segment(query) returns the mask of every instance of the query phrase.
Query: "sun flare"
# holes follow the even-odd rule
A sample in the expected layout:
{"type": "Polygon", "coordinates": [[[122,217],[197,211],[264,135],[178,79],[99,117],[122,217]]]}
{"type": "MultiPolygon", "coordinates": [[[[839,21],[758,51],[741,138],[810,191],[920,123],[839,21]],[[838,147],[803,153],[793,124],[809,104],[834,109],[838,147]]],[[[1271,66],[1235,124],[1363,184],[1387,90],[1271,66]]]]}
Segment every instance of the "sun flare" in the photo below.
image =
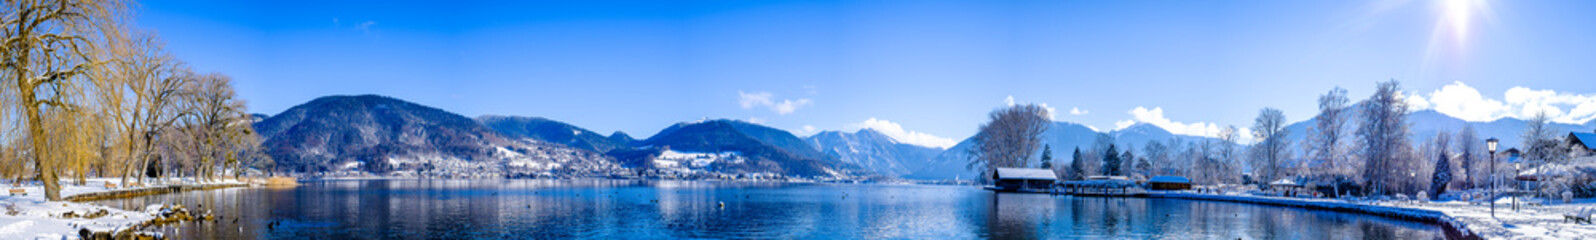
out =
{"type": "Polygon", "coordinates": [[[1476,15],[1476,13],[1483,4],[1483,0],[1442,0],[1441,7],[1443,12],[1441,22],[1450,27],[1454,40],[1461,42],[1467,38],[1472,18],[1476,15]]]}

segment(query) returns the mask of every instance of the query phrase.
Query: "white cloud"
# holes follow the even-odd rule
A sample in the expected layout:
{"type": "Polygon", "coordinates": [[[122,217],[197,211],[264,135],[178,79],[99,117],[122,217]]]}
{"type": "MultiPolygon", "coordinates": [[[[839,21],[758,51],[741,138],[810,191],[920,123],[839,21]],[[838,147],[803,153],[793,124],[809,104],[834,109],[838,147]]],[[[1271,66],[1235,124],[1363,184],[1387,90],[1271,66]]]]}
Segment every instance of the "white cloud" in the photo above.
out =
{"type": "Polygon", "coordinates": [[[1158,107],[1151,109],[1139,106],[1129,111],[1133,119],[1119,121],[1115,123],[1117,131],[1126,128],[1137,123],[1145,123],[1160,127],[1174,134],[1211,137],[1216,137],[1221,128],[1218,124],[1200,122],[1190,123],[1182,123],[1171,120],[1164,116],[1162,108],[1158,107]]]}
{"type": "Polygon", "coordinates": [[[368,35],[371,31],[372,26],[376,25],[377,23],[378,22],[368,20],[368,21],[363,22],[355,26],[355,29],[362,32],[363,33],[368,33],[368,35]]]}
{"type": "Polygon", "coordinates": [[[751,93],[739,91],[739,104],[744,109],[752,109],[758,107],[765,107],[780,115],[790,114],[800,108],[811,104],[811,100],[806,98],[795,99],[786,99],[778,101],[774,100],[774,95],[768,92],[753,92],[751,93]]]}
{"type": "Polygon", "coordinates": [[[850,124],[846,127],[853,130],[862,129],[872,129],[890,137],[901,143],[943,149],[949,148],[957,143],[954,139],[940,137],[925,133],[906,130],[899,124],[885,120],[872,117],[860,123],[850,124]]]}
{"type": "Polygon", "coordinates": [[[1072,107],[1070,111],[1071,116],[1072,115],[1079,116],[1089,114],[1089,111],[1081,109],[1077,107],[1072,107]]]}
{"type": "MultiPolygon", "coordinates": [[[[1490,121],[1501,117],[1509,107],[1501,101],[1486,98],[1475,88],[1459,82],[1455,82],[1430,93],[1428,103],[1424,105],[1413,105],[1414,109],[1430,109],[1468,121],[1490,121]]],[[[1420,94],[1414,94],[1410,98],[1424,99],[1420,94]]]]}
{"type": "Polygon", "coordinates": [[[1422,94],[1414,93],[1402,93],[1400,96],[1409,107],[1411,110],[1415,110],[1428,109],[1433,107],[1432,103],[1421,95],[1422,94]]]}
{"type": "Polygon", "coordinates": [[[802,125],[799,129],[790,131],[796,136],[801,137],[806,137],[814,135],[821,130],[811,125],[802,125]]]}
{"type": "Polygon", "coordinates": [[[763,124],[766,122],[765,119],[760,118],[756,117],[751,117],[746,120],[746,121],[750,123],[759,124],[763,124]]]}
{"type": "Polygon", "coordinates": [[[1455,82],[1430,93],[1426,102],[1418,93],[1411,97],[1409,103],[1424,101],[1426,105],[1414,105],[1415,109],[1431,109],[1444,114],[1468,121],[1492,121],[1506,117],[1522,119],[1532,117],[1543,110],[1554,122],[1580,124],[1596,119],[1596,95],[1561,93],[1551,90],[1537,90],[1519,86],[1508,89],[1503,95],[1503,100],[1491,99],[1482,94],[1476,89],[1460,82],[1455,82]]]}
{"type": "MultiPolygon", "coordinates": [[[[1058,112],[1056,108],[1050,106],[1046,103],[1034,103],[1043,108],[1047,111],[1047,116],[1049,121],[1054,121],[1058,112]]],[[[1006,106],[1012,107],[1018,104],[1012,95],[1006,97],[1004,101],[1006,106]]]]}

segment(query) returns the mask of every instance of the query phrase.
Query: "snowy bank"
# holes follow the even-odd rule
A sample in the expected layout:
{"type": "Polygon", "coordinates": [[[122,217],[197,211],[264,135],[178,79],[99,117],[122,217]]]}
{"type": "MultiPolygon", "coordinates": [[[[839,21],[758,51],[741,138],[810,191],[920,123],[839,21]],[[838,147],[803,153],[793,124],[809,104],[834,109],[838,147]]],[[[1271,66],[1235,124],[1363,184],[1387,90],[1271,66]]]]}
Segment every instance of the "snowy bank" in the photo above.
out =
{"type": "Polygon", "coordinates": [[[1516,212],[1501,203],[1496,210],[1496,217],[1492,217],[1488,205],[1457,202],[1401,201],[1359,202],[1321,198],[1293,198],[1230,194],[1222,195],[1181,192],[1153,192],[1141,195],[1148,197],[1234,202],[1360,213],[1434,223],[1445,228],[1450,238],[1479,239],[1579,239],[1596,237],[1596,225],[1568,223],[1563,222],[1563,213],[1572,213],[1583,207],[1596,207],[1596,204],[1568,204],[1548,206],[1522,206],[1516,212]]]}
{"type": "MultiPolygon", "coordinates": [[[[45,201],[43,188],[36,183],[19,187],[26,191],[28,195],[0,195],[0,239],[77,239],[83,229],[99,233],[119,233],[154,219],[158,208],[141,211],[131,211],[78,202],[123,197],[131,197],[180,191],[199,190],[243,186],[247,187],[248,183],[230,179],[210,182],[198,183],[189,179],[177,179],[145,187],[117,189],[107,188],[105,182],[121,185],[119,179],[91,179],[84,185],[76,185],[71,181],[63,181],[61,193],[66,201],[45,201]]],[[[8,182],[4,188],[11,189],[8,182]]]]}

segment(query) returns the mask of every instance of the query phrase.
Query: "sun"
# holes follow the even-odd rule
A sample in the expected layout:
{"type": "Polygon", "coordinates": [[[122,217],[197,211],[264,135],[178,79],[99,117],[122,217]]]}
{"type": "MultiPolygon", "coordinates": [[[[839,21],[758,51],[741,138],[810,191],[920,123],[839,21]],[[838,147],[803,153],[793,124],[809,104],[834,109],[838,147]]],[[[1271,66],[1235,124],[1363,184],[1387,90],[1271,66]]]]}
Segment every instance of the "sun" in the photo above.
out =
{"type": "Polygon", "coordinates": [[[1484,5],[1483,0],[1440,0],[1442,13],[1441,16],[1441,23],[1450,27],[1451,32],[1455,41],[1462,42],[1467,38],[1471,22],[1484,5]]]}

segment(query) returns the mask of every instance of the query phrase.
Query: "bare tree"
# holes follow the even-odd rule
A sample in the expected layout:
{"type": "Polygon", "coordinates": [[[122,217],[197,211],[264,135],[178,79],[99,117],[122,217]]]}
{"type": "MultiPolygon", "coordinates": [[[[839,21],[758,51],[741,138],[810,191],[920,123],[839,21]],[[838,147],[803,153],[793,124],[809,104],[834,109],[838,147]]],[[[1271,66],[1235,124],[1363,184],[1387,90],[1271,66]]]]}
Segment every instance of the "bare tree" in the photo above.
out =
{"type": "Polygon", "coordinates": [[[1108,148],[1114,144],[1115,138],[1111,135],[1104,133],[1096,133],[1094,137],[1092,148],[1088,151],[1085,152],[1086,165],[1084,165],[1087,173],[1094,175],[1100,174],[1106,170],[1105,165],[1107,158],[1104,153],[1106,152],[1108,148]]]}
{"type": "Polygon", "coordinates": [[[1344,149],[1346,132],[1344,131],[1348,116],[1348,106],[1347,90],[1337,87],[1319,97],[1318,103],[1320,111],[1315,118],[1315,125],[1309,129],[1306,147],[1310,160],[1323,161],[1329,169],[1320,172],[1332,178],[1350,174],[1346,169],[1344,149]]]}
{"type": "Polygon", "coordinates": [[[1228,125],[1221,129],[1218,136],[1220,143],[1217,156],[1219,160],[1222,174],[1219,175],[1223,182],[1233,182],[1237,179],[1228,176],[1239,175],[1237,164],[1238,162],[1237,146],[1239,139],[1238,129],[1233,125],[1228,125]]]}
{"type": "Polygon", "coordinates": [[[1258,164],[1254,166],[1254,171],[1265,181],[1272,181],[1278,178],[1282,177],[1279,170],[1282,162],[1289,158],[1289,152],[1286,148],[1289,146],[1288,131],[1286,127],[1285,117],[1282,111],[1272,108],[1263,108],[1255,120],[1253,129],[1255,136],[1260,141],[1253,148],[1254,159],[1258,164]]]}
{"type": "Polygon", "coordinates": [[[1410,133],[1407,118],[1409,108],[1402,95],[1399,83],[1393,80],[1379,83],[1376,92],[1368,99],[1363,102],[1360,111],[1361,120],[1355,133],[1360,138],[1359,153],[1365,162],[1364,175],[1367,191],[1374,194],[1385,194],[1389,183],[1404,169],[1399,169],[1413,152],[1408,139],[1410,133]]]}
{"type": "Polygon", "coordinates": [[[4,39],[4,46],[0,48],[0,58],[4,59],[4,70],[13,84],[5,87],[16,89],[15,95],[30,142],[31,153],[39,179],[43,182],[47,199],[58,202],[61,198],[56,165],[48,161],[51,147],[44,123],[55,119],[47,119],[46,112],[55,109],[71,110],[74,106],[67,103],[68,99],[75,95],[70,86],[82,81],[85,75],[104,62],[95,54],[97,41],[103,40],[105,35],[117,33],[103,30],[112,27],[112,23],[120,19],[118,15],[124,7],[122,3],[112,0],[14,0],[5,2],[0,11],[4,13],[4,25],[0,27],[0,38],[4,39]]]}
{"type": "Polygon", "coordinates": [[[1555,131],[1554,127],[1550,125],[1550,117],[1545,111],[1541,111],[1529,119],[1526,119],[1526,124],[1525,131],[1521,136],[1523,146],[1532,146],[1537,141],[1555,138],[1555,131]]]}
{"type": "Polygon", "coordinates": [[[186,98],[183,102],[186,106],[181,118],[181,128],[192,141],[186,143],[193,145],[187,154],[194,162],[191,170],[194,177],[208,179],[214,175],[214,171],[218,165],[228,161],[236,161],[237,155],[233,148],[240,146],[242,137],[250,135],[248,115],[244,113],[244,103],[236,97],[231,85],[231,77],[213,73],[199,76],[184,86],[182,96],[186,98]]]}
{"type": "Polygon", "coordinates": [[[117,60],[106,65],[107,79],[116,80],[104,83],[100,93],[102,104],[109,106],[107,113],[115,124],[115,129],[121,142],[121,153],[127,159],[121,162],[121,182],[127,183],[129,177],[136,177],[140,183],[143,178],[140,170],[148,164],[155,147],[153,143],[161,129],[169,127],[175,120],[174,108],[179,100],[178,91],[193,74],[183,63],[175,59],[164,51],[163,43],[152,33],[137,33],[124,38],[114,39],[108,53],[117,60]]]}
{"type": "Polygon", "coordinates": [[[1024,167],[1041,145],[1041,133],[1045,131],[1049,125],[1048,110],[1040,105],[1026,104],[997,109],[989,114],[989,121],[981,126],[980,130],[974,138],[975,148],[972,148],[970,162],[966,168],[981,170],[984,180],[990,173],[991,169],[1002,167],[1024,167]]]}
{"type": "Polygon", "coordinates": [[[1522,135],[1523,156],[1529,164],[1530,168],[1534,169],[1541,183],[1537,189],[1537,193],[1541,195],[1547,195],[1551,192],[1555,192],[1554,188],[1559,188],[1560,181],[1549,180],[1548,166],[1555,163],[1560,163],[1567,159],[1567,147],[1563,146],[1562,141],[1557,140],[1556,127],[1551,125],[1550,118],[1546,112],[1541,111],[1527,121],[1525,131],[1522,135]]]}
{"type": "Polygon", "coordinates": [[[1457,134],[1457,145],[1456,147],[1459,152],[1458,162],[1465,179],[1463,186],[1459,186],[1465,189],[1473,189],[1476,183],[1475,180],[1474,164],[1479,157],[1486,154],[1477,152],[1482,150],[1477,134],[1472,125],[1466,124],[1457,134]]]}
{"type": "Polygon", "coordinates": [[[1143,146],[1144,156],[1142,157],[1146,158],[1148,167],[1143,168],[1139,167],[1138,171],[1147,176],[1157,175],[1156,170],[1159,163],[1167,162],[1167,159],[1169,154],[1168,147],[1161,142],[1156,140],[1150,140],[1143,146]]]}

